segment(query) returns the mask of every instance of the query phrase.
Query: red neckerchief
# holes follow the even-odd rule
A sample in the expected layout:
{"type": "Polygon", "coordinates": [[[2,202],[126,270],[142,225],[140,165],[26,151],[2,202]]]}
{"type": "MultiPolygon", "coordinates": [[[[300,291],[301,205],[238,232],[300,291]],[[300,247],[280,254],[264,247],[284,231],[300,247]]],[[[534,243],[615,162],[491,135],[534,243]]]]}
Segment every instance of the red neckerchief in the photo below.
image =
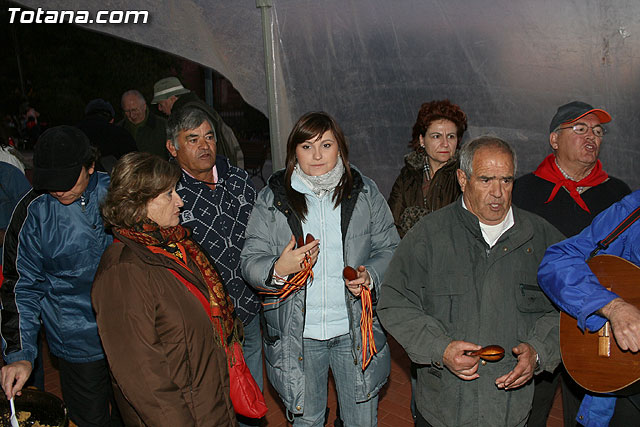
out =
{"type": "Polygon", "coordinates": [[[551,202],[555,197],[560,188],[564,186],[568,190],[570,195],[579,206],[584,210],[590,213],[589,209],[577,190],[578,187],[591,187],[596,186],[608,179],[608,174],[602,170],[601,162],[597,160],[596,164],[588,176],[577,182],[565,177],[558,167],[556,163],[554,154],[549,154],[543,161],[534,172],[534,175],[555,184],[555,185],[548,199],[545,203],[551,202]]]}

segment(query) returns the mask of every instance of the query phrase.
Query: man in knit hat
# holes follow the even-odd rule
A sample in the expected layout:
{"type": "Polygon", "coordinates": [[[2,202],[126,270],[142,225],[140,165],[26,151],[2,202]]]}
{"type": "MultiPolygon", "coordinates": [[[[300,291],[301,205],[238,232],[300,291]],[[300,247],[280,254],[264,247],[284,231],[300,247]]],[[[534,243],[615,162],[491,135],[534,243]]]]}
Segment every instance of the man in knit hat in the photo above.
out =
{"type": "Polygon", "coordinates": [[[41,321],[45,329],[50,352],[58,358],[62,393],[71,420],[81,426],[115,426],[122,425],[113,397],[109,372],[98,333],[90,295],[94,275],[103,252],[113,239],[105,233],[98,206],[107,193],[110,178],[104,173],[94,171],[97,152],[83,132],[72,126],[57,126],[46,131],[39,137],[34,154],[33,189],[23,198],[15,209],[5,237],[4,268],[5,277],[0,293],[2,301],[1,332],[5,365],[1,371],[1,385],[8,399],[20,392],[31,371],[37,352],[37,335],[41,321]]]}

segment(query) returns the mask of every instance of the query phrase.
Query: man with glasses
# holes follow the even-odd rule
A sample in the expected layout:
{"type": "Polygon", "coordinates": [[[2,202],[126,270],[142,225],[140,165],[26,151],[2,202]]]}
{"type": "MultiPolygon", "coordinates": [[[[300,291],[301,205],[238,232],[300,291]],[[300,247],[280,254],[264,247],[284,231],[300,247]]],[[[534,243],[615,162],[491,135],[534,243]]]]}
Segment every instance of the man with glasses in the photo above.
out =
{"type": "MultiPolygon", "coordinates": [[[[598,158],[606,130],[602,125],[611,121],[611,116],[605,110],[595,108],[584,102],[574,101],[559,107],[550,124],[549,143],[553,152],[545,158],[535,171],[521,177],[515,181],[513,191],[513,202],[516,206],[542,216],[567,237],[574,236],[587,227],[598,214],[631,192],[626,183],[607,174],[598,158]]],[[[576,425],[576,416],[584,391],[569,376],[563,368],[559,368],[554,375],[536,377],[536,387],[529,427],[546,426],[547,417],[552,406],[560,371],[564,372],[562,384],[563,407],[565,427],[576,425]]]]}
{"type": "Polygon", "coordinates": [[[139,151],[155,154],[165,159],[169,158],[165,147],[166,143],[166,119],[159,117],[148,110],[145,98],[138,90],[130,90],[123,93],[121,100],[121,105],[125,118],[117,124],[123,127],[134,137],[139,151]]]}

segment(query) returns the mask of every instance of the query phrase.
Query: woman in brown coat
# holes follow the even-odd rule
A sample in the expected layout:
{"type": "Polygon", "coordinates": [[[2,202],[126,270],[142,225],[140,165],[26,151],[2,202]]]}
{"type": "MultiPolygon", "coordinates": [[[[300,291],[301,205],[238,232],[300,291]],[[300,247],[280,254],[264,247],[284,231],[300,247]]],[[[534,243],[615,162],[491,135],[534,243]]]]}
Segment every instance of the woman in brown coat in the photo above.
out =
{"type": "Polygon", "coordinates": [[[458,105],[452,103],[448,100],[440,100],[422,104],[412,131],[412,139],[409,145],[415,150],[405,156],[405,165],[402,169],[393,186],[388,202],[392,212],[396,226],[401,237],[423,216],[452,202],[461,194],[456,177],[457,162],[455,156],[459,149],[463,135],[467,128],[467,117],[458,105]]]}
{"type": "Polygon", "coordinates": [[[181,173],[177,166],[148,153],[131,153],[122,157],[113,170],[111,185],[102,210],[106,225],[111,227],[116,240],[104,253],[95,279],[92,296],[99,332],[112,374],[119,408],[127,426],[233,426],[236,421],[229,395],[229,379],[225,346],[238,339],[238,325],[233,314],[233,307],[214,268],[202,251],[191,239],[189,231],[179,225],[179,210],[183,202],[174,190],[181,173]]]}

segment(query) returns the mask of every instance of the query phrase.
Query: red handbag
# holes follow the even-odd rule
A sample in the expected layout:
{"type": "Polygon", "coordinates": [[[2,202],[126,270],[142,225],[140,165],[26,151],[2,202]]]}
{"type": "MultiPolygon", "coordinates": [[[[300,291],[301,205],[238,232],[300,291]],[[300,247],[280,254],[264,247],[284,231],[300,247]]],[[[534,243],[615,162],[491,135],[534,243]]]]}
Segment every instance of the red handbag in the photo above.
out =
{"type": "MultiPolygon", "coordinates": [[[[264,416],[268,410],[262,392],[250,372],[245,362],[241,346],[238,342],[234,342],[231,346],[226,347],[227,352],[233,352],[231,356],[227,353],[227,358],[229,370],[230,390],[230,397],[235,413],[250,418],[260,418],[264,416]],[[231,360],[235,361],[231,366],[231,360]]],[[[216,307],[212,307],[209,301],[199,292],[195,286],[174,270],[168,269],[178,280],[184,284],[187,288],[200,302],[207,312],[210,318],[212,318],[212,312],[216,307]]]]}
{"type": "Polygon", "coordinates": [[[268,409],[265,402],[263,394],[250,372],[245,362],[241,346],[237,341],[226,350],[232,352],[232,358],[227,358],[229,362],[230,397],[236,413],[243,416],[256,419],[261,418],[266,414],[268,409]],[[235,361],[231,366],[231,360],[235,361]]]}

